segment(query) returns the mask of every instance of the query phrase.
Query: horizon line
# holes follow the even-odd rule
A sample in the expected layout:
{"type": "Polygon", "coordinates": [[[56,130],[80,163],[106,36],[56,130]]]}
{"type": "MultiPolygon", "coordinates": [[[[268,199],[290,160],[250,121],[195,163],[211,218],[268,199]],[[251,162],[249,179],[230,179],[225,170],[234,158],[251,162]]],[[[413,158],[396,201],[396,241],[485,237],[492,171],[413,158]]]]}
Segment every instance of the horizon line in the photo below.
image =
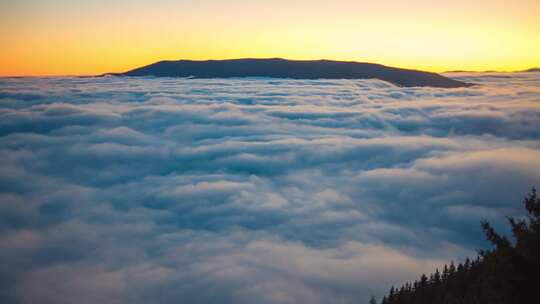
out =
{"type": "MultiPolygon", "coordinates": [[[[278,60],[301,61],[328,61],[354,63],[362,63],[379,65],[387,67],[414,70],[439,74],[452,73],[515,73],[526,72],[529,70],[540,69],[540,65],[532,66],[528,68],[516,70],[501,70],[493,69],[483,70],[449,69],[444,69],[443,71],[439,71],[396,65],[387,65],[382,63],[353,60],[340,60],[324,58],[314,59],[294,59],[277,56],[279,57],[232,57],[220,59],[187,59],[183,58],[177,59],[165,59],[154,61],[150,63],[130,68],[130,69],[134,69],[162,62],[188,61],[201,62],[235,60],[278,60]]],[[[110,72],[80,74],[0,74],[0,78],[33,78],[76,77],[98,77],[110,74],[121,73],[124,72],[110,72]]]]}

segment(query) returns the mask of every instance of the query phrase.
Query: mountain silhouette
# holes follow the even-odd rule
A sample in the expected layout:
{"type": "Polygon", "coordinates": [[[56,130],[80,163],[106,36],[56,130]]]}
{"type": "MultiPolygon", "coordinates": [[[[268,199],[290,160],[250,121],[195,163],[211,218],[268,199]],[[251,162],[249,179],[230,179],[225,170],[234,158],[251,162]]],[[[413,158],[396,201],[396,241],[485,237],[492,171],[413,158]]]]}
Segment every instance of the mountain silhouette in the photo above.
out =
{"type": "Polygon", "coordinates": [[[289,60],[278,58],[270,59],[241,59],[197,61],[190,60],[162,61],[122,73],[110,73],[105,75],[126,76],[184,77],[203,78],[263,77],[299,79],[377,79],[389,82],[396,85],[405,87],[422,86],[449,88],[454,88],[470,86],[471,84],[451,79],[435,73],[390,67],[378,64],[354,62],[350,62],[323,60],[289,60]]]}

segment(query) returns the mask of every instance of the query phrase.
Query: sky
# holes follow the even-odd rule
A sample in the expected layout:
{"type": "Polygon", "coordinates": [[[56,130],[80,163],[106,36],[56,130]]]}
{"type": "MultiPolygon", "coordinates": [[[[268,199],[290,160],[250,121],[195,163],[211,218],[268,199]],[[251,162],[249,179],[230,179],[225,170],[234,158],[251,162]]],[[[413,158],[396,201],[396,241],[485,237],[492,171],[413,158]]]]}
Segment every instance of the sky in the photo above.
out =
{"type": "Polygon", "coordinates": [[[460,263],[467,257],[475,258],[478,249],[489,249],[479,222],[488,220],[498,232],[509,233],[505,216],[523,216],[521,200],[533,186],[540,186],[540,73],[484,74],[453,74],[458,80],[480,84],[463,88],[398,87],[380,80],[202,79],[93,77],[0,78],[0,297],[4,303],[177,303],[216,304],[367,303],[373,294],[379,301],[392,285],[397,286],[431,272],[452,260],[460,263]]]}
{"type": "Polygon", "coordinates": [[[192,1],[154,0],[96,0],[92,1],[70,0],[0,0],[0,75],[83,75],[125,71],[161,60],[192,59],[262,58],[277,57],[293,59],[327,59],[372,62],[395,66],[440,72],[448,70],[521,70],[540,65],[540,2],[535,0],[520,0],[510,1],[496,0],[464,1],[392,0],[370,1],[339,0],[333,1],[311,0],[286,1],[238,0],[225,1],[209,0],[192,1]]]}

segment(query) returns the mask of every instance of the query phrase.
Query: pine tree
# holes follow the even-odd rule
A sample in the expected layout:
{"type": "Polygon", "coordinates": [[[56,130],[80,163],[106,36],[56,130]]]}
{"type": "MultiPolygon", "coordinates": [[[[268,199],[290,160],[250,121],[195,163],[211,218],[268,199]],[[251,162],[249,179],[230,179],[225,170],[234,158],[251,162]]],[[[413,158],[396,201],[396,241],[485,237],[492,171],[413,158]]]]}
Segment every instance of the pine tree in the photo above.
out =
{"type": "Polygon", "coordinates": [[[480,250],[478,256],[472,261],[468,258],[462,263],[445,265],[441,274],[438,269],[428,277],[424,274],[416,281],[411,284],[407,282],[398,289],[392,287],[388,296],[382,299],[382,304],[445,304],[458,303],[467,304],[488,303],[492,304],[527,303],[536,303],[540,299],[538,279],[540,271],[540,200],[537,196],[535,188],[530,195],[524,199],[523,203],[528,214],[527,218],[519,219],[507,217],[512,230],[513,242],[507,237],[498,234],[489,223],[485,222],[481,224],[487,239],[493,244],[494,248],[489,250],[480,250]]]}

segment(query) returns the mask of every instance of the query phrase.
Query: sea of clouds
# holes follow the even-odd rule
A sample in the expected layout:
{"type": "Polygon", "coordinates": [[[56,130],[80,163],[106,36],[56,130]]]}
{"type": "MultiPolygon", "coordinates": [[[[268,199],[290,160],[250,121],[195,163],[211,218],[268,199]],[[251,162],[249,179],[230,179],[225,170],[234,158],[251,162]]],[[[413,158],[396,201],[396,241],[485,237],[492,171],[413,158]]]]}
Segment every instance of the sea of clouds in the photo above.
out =
{"type": "Polygon", "coordinates": [[[520,74],[453,74],[458,79],[479,84],[473,87],[456,89],[402,88],[377,80],[182,79],[166,78],[0,78],[0,299],[5,303],[366,303],[372,294],[379,298],[393,285],[416,278],[451,260],[460,261],[487,246],[479,222],[486,219],[505,232],[505,216],[523,214],[520,199],[535,185],[540,187],[540,73],[520,74]]]}

